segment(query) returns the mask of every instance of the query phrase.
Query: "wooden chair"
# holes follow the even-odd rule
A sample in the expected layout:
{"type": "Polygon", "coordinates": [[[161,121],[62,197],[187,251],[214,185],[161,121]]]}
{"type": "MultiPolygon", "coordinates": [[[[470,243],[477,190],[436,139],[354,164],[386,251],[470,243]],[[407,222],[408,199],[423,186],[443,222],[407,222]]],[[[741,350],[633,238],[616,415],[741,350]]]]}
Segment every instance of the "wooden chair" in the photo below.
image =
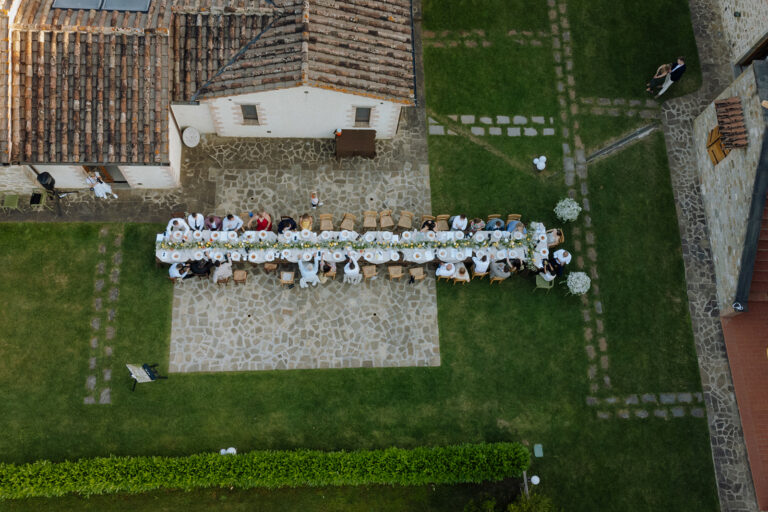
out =
{"type": "Polygon", "coordinates": [[[228,285],[229,281],[230,281],[230,277],[225,277],[227,278],[219,279],[216,282],[217,285],[224,285],[224,286],[228,285]]]}
{"type": "Polygon", "coordinates": [[[364,279],[367,281],[367,280],[371,280],[377,276],[377,267],[374,265],[367,265],[362,267],[362,271],[364,279]]]}
{"type": "Polygon", "coordinates": [[[413,222],[414,216],[413,212],[401,210],[399,219],[397,225],[398,228],[402,228],[404,230],[411,230],[413,222]]]}
{"type": "Polygon", "coordinates": [[[340,230],[354,231],[354,225],[356,220],[356,216],[349,213],[345,213],[342,220],[340,224],[340,230]]]}
{"type": "Polygon", "coordinates": [[[416,281],[420,281],[425,279],[426,275],[424,271],[423,267],[414,267],[409,269],[409,273],[412,278],[416,281]]]}
{"type": "Polygon", "coordinates": [[[284,271],[280,273],[280,284],[281,286],[286,285],[293,285],[294,283],[294,277],[295,273],[292,271],[284,271]]]}
{"type": "Polygon", "coordinates": [[[330,271],[323,274],[325,277],[331,280],[335,280],[336,274],[337,276],[337,271],[335,267],[332,267],[330,271]]]}
{"type": "Polygon", "coordinates": [[[308,218],[310,223],[309,227],[307,228],[302,227],[302,219],[303,215],[298,218],[299,219],[297,223],[297,229],[301,230],[304,229],[308,229],[309,231],[313,231],[314,229],[314,217],[310,215],[307,215],[308,218]]]}
{"type": "Polygon", "coordinates": [[[264,272],[267,274],[271,272],[276,272],[279,266],[275,263],[265,263],[263,264],[264,272]]]}
{"type": "Polygon", "coordinates": [[[470,279],[471,280],[460,279],[456,277],[453,278],[453,283],[454,285],[458,283],[465,285],[472,280],[470,279]]]}
{"type": "Polygon", "coordinates": [[[507,217],[507,223],[508,223],[514,220],[518,221],[521,219],[521,215],[519,214],[509,214],[507,217]]]}
{"type": "Polygon", "coordinates": [[[502,216],[500,214],[492,214],[488,216],[487,221],[488,222],[490,222],[492,219],[499,218],[502,216]]]}
{"type": "Polygon", "coordinates": [[[496,282],[500,283],[506,279],[506,278],[495,276],[497,277],[492,277],[494,276],[490,277],[490,282],[491,286],[494,282],[496,282]]]}
{"type": "Polygon", "coordinates": [[[547,244],[549,248],[554,247],[564,242],[565,238],[562,230],[555,228],[556,229],[551,229],[546,232],[547,236],[547,244]]]}
{"type": "Polygon", "coordinates": [[[555,281],[554,279],[550,281],[546,281],[540,274],[536,274],[536,287],[534,291],[541,288],[547,290],[547,293],[554,287],[555,281]]]}
{"type": "Polygon", "coordinates": [[[421,223],[419,227],[419,228],[428,220],[435,221],[435,217],[431,215],[422,215],[421,218],[421,223]]]}
{"type": "Polygon", "coordinates": [[[183,282],[183,279],[181,278],[175,278],[168,276],[167,278],[175,285],[179,284],[183,282]]]}
{"type": "Polygon", "coordinates": [[[471,279],[473,279],[477,278],[482,279],[490,274],[489,273],[488,271],[480,273],[476,272],[475,273],[474,267],[472,271],[472,275],[471,279]]]}
{"type": "Polygon", "coordinates": [[[403,277],[404,273],[403,272],[403,267],[398,265],[393,265],[388,267],[389,278],[391,282],[394,279],[398,279],[398,280],[403,277]]]}
{"type": "Polygon", "coordinates": [[[377,212],[373,211],[363,211],[363,229],[370,229],[375,230],[377,227],[377,220],[378,216],[377,212]]]}
{"type": "Polygon", "coordinates": [[[383,210],[380,214],[379,221],[381,229],[390,229],[394,228],[395,224],[392,215],[392,210],[383,210]]]}
{"type": "Polygon", "coordinates": [[[450,215],[438,215],[436,218],[436,231],[449,231],[450,229],[448,222],[450,215]]]}
{"type": "Polygon", "coordinates": [[[246,284],[247,278],[247,272],[244,270],[235,270],[233,274],[233,281],[235,285],[242,284],[246,284]]]}
{"type": "Polygon", "coordinates": [[[332,214],[325,213],[318,215],[319,223],[319,227],[320,231],[333,231],[332,214]]]}
{"type": "Polygon", "coordinates": [[[187,214],[183,211],[177,211],[171,213],[171,219],[178,218],[184,219],[186,221],[187,214]]]}
{"type": "Polygon", "coordinates": [[[439,282],[441,280],[449,281],[453,279],[453,277],[443,276],[437,276],[437,282],[439,282]]]}

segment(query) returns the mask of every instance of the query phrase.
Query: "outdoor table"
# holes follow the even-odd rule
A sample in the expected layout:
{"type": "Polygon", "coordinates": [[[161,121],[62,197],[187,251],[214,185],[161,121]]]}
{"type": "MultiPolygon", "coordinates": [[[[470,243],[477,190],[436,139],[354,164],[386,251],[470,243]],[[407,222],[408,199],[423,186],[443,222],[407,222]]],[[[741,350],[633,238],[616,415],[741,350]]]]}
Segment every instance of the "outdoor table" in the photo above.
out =
{"type": "Polygon", "coordinates": [[[376,130],[352,130],[346,129],[341,131],[341,134],[336,136],[335,141],[336,144],[335,151],[337,158],[357,156],[372,158],[376,156],[375,138],[376,130]]]}

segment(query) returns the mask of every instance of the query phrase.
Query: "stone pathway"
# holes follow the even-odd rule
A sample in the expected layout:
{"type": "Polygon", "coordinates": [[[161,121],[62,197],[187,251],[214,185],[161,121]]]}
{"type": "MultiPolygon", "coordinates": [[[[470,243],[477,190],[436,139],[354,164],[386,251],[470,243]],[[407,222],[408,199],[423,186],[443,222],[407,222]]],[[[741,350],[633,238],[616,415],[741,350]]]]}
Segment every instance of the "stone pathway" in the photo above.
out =
{"type": "MultiPolygon", "coordinates": [[[[439,32],[427,31],[422,31],[423,45],[427,47],[442,48],[464,46],[470,48],[482,47],[487,48],[493,46],[493,42],[485,39],[486,33],[481,28],[468,31],[450,31],[448,30],[439,32]]],[[[508,30],[507,35],[514,42],[522,46],[541,47],[545,46],[548,35],[545,31],[526,31],[508,30]]]]}
{"type": "Polygon", "coordinates": [[[538,116],[508,115],[487,116],[465,115],[449,115],[446,117],[454,123],[454,127],[444,125],[432,117],[428,117],[428,134],[433,135],[457,135],[455,124],[459,123],[468,126],[472,135],[477,136],[488,136],[528,137],[541,135],[546,136],[555,136],[554,117],[548,116],[538,116]]]}
{"type": "Polygon", "coordinates": [[[584,108],[583,113],[600,116],[618,117],[622,116],[627,117],[637,117],[648,120],[660,118],[660,113],[659,104],[653,99],[642,100],[618,98],[613,99],[607,98],[600,98],[582,97],[578,100],[584,108]]]}
{"type": "Polygon", "coordinates": [[[111,404],[112,347],[111,343],[116,333],[117,302],[119,298],[119,283],[122,258],[123,224],[110,228],[104,227],[100,230],[98,251],[101,257],[95,269],[94,288],[93,313],[90,324],[93,333],[89,343],[89,371],[85,385],[86,389],[85,404],[111,404]]]}
{"type": "Polygon", "coordinates": [[[665,136],[674,197],[676,202],[691,319],[698,358],[711,441],[721,509],[725,511],[743,512],[759,510],[753,484],[720,321],[716,297],[715,276],[705,214],[699,187],[692,121],[733,79],[728,48],[724,39],[714,35],[722,32],[722,22],[715,0],[690,0],[691,13],[703,76],[702,86],[696,93],[666,101],[662,107],[661,117],[665,136]]]}

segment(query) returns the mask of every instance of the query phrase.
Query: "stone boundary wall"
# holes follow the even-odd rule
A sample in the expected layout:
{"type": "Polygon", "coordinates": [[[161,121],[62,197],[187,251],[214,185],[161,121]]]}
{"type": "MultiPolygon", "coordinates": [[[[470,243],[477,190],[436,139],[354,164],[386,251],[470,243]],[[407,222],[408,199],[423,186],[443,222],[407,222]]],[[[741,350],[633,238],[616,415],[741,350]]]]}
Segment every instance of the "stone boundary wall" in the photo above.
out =
{"type": "Polygon", "coordinates": [[[768,36],[768,0],[717,0],[723,22],[723,28],[731,54],[731,64],[735,64],[756,46],[764,37],[768,36]],[[739,17],[735,17],[734,13],[739,13],[739,17]]]}
{"type": "Polygon", "coordinates": [[[34,174],[28,166],[4,166],[0,168],[0,192],[14,193],[19,194],[30,194],[36,191],[40,188],[37,183],[34,174]]]}
{"type": "Polygon", "coordinates": [[[706,143],[709,132],[717,125],[714,103],[710,104],[694,121],[694,136],[695,152],[704,207],[706,213],[716,275],[718,305],[722,314],[728,314],[734,299],[739,276],[749,214],[757,169],[760,159],[765,127],[756,82],[754,65],[750,67],[719,95],[718,99],[736,96],[741,98],[745,121],[748,131],[749,142],[747,147],[732,150],[719,164],[713,165],[707,153],[706,143]]]}

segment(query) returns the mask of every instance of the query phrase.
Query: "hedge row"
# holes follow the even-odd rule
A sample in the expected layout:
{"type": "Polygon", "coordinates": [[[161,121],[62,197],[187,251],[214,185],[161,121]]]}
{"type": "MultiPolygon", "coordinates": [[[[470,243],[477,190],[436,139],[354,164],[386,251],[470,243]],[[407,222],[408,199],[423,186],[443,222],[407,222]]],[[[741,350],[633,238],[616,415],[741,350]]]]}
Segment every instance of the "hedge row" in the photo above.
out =
{"type": "Polygon", "coordinates": [[[305,450],[285,451],[256,451],[234,456],[209,453],[180,457],[114,457],[85,459],[55,463],[43,461],[20,465],[0,463],[0,498],[51,497],[74,493],[85,495],[116,493],[139,493],[159,489],[190,489],[211,487],[264,488],[379,484],[408,485],[471,483],[499,480],[520,475],[530,464],[530,455],[527,449],[518,443],[493,443],[489,444],[468,444],[439,447],[420,447],[412,449],[389,448],[384,450],[327,452],[305,450]]]}

